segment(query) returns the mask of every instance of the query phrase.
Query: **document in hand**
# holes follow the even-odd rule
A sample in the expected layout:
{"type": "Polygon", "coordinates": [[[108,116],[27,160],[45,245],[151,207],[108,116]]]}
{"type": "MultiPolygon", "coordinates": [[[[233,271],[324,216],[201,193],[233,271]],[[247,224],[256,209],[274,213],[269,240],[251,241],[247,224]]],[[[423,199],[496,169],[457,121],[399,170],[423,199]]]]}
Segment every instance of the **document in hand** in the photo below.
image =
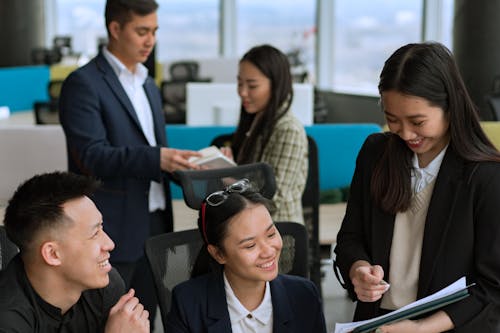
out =
{"type": "Polygon", "coordinates": [[[230,167],[236,166],[236,163],[227,157],[215,146],[211,146],[197,151],[203,156],[199,157],[190,157],[189,162],[211,169],[230,167]]]}
{"type": "Polygon", "coordinates": [[[468,288],[473,285],[466,286],[466,281],[464,276],[462,278],[441,290],[433,294],[405,306],[399,309],[385,315],[368,320],[349,323],[337,323],[335,327],[335,333],[345,333],[350,332],[357,333],[370,332],[378,327],[405,319],[409,319],[428,312],[438,309],[447,305],[458,301],[468,296],[468,288]]]}

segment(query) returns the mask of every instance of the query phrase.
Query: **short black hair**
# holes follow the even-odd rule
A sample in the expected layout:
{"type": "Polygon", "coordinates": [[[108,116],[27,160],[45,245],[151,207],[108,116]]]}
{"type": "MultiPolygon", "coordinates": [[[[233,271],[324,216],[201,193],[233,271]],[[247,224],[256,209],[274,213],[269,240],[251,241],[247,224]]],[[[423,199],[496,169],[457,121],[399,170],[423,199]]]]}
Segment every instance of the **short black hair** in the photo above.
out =
{"type": "Polygon", "coordinates": [[[86,196],[90,197],[99,186],[99,182],[91,178],[67,172],[58,172],[47,173],[34,176],[20,185],[15,192],[13,196],[9,201],[5,212],[4,223],[8,237],[23,251],[29,247],[37,234],[43,229],[52,228],[68,219],[62,208],[63,204],[71,200],[86,196]]]}
{"type": "Polygon", "coordinates": [[[152,13],[156,11],[158,7],[158,3],[154,0],[107,0],[105,10],[105,21],[106,27],[109,35],[109,25],[112,21],[116,21],[122,26],[131,20],[132,13],[140,16],[144,16],[152,13]]]}

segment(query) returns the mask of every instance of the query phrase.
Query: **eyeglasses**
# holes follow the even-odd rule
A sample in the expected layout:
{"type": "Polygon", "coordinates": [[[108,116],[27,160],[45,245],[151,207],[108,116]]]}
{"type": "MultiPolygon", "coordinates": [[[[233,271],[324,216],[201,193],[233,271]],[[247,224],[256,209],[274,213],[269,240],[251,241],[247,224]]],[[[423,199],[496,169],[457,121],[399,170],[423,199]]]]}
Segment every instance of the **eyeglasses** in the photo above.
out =
{"type": "Polygon", "coordinates": [[[250,181],[244,178],[226,187],[225,190],[219,191],[214,192],[207,196],[202,204],[201,209],[202,217],[201,215],[202,228],[202,232],[206,243],[208,244],[208,240],[206,230],[206,226],[205,213],[207,204],[212,207],[216,207],[219,206],[225,202],[231,193],[242,193],[248,190],[251,186],[250,181]]]}
{"type": "Polygon", "coordinates": [[[234,193],[242,193],[248,190],[251,186],[249,179],[244,178],[226,187],[225,190],[217,191],[212,193],[206,197],[205,202],[212,207],[216,207],[224,203],[228,199],[229,194],[234,193]]]}

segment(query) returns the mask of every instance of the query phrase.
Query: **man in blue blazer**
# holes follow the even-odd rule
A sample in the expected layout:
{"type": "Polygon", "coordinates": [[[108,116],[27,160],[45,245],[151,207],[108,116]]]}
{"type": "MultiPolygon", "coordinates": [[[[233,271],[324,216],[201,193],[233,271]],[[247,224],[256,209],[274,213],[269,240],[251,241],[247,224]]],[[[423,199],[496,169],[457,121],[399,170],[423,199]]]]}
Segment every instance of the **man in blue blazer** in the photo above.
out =
{"type": "Polygon", "coordinates": [[[158,27],[156,10],[158,6],[154,0],[107,0],[105,14],[109,43],[98,55],[86,65],[72,73],[64,82],[60,98],[60,118],[67,140],[69,170],[76,173],[93,176],[101,180],[103,186],[94,199],[104,218],[106,231],[117,245],[111,260],[124,279],[128,287],[134,287],[138,296],[150,312],[153,322],[156,305],[156,301],[151,274],[143,251],[145,240],[155,234],[173,231],[173,225],[169,184],[164,172],[171,172],[177,169],[195,167],[186,160],[198,153],[167,148],[165,129],[160,94],[152,78],[148,76],[147,70],[142,64],[149,56],[155,44],[155,34],[158,27]]]}

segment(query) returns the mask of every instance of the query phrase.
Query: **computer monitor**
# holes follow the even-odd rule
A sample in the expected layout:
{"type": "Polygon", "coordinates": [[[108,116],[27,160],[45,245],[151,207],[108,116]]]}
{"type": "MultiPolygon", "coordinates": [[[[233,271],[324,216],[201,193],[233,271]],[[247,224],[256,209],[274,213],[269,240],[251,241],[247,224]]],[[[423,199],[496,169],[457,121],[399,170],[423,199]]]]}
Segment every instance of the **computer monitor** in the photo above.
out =
{"type": "MultiPolygon", "coordinates": [[[[201,83],[189,82],[187,85],[186,124],[196,126],[236,126],[239,120],[240,99],[237,93],[237,83],[201,83]]],[[[293,83],[294,95],[291,110],[304,126],[313,124],[313,87],[311,84],[293,83]]]]}

